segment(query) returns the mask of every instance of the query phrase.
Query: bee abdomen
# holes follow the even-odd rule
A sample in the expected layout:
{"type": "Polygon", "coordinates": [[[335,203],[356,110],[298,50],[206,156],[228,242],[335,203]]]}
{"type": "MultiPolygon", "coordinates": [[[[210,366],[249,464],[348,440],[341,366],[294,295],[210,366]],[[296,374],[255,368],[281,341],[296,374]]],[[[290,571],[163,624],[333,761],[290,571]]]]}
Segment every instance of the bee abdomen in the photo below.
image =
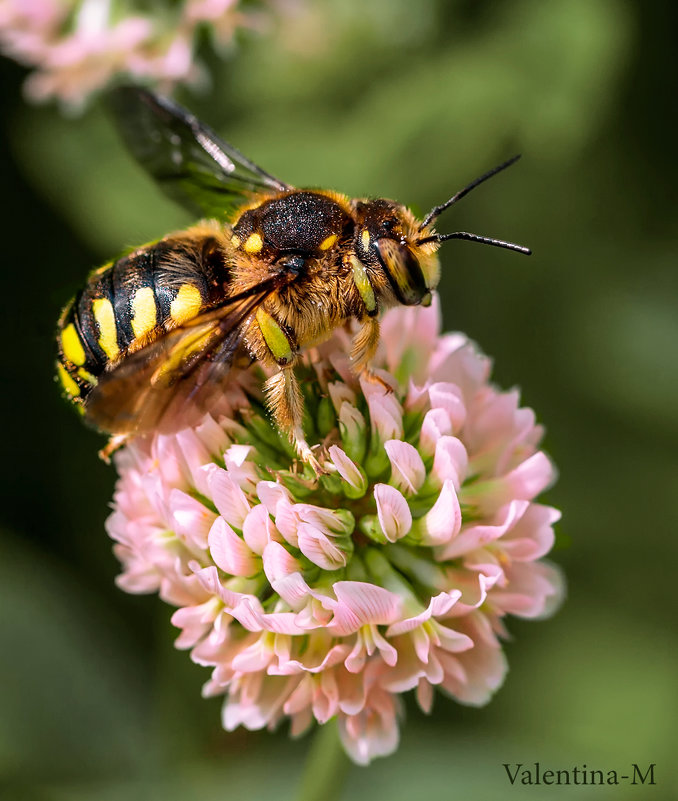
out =
{"type": "Polygon", "coordinates": [[[73,400],[82,402],[97,383],[102,370],[98,356],[90,347],[90,339],[83,330],[78,314],[79,296],[75,297],[65,308],[58,325],[57,345],[58,349],[57,368],[57,376],[66,395],[73,400]]]}
{"type": "Polygon", "coordinates": [[[222,293],[227,278],[225,256],[214,238],[187,236],[174,236],[140,249],[94,272],[87,285],[65,308],[58,325],[58,349],[57,372],[64,392],[70,399],[82,404],[104,371],[127,354],[153,341],[165,332],[186,322],[214,304],[222,293]]]}

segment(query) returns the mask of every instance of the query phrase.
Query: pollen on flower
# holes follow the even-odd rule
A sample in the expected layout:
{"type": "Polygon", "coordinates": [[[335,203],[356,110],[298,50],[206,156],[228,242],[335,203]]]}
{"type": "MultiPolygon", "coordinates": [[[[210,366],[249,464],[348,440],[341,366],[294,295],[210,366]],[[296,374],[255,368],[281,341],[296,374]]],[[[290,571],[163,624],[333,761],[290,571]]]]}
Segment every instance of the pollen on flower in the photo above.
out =
{"type": "Polygon", "coordinates": [[[305,426],[309,443],[317,445],[327,473],[316,480],[309,471],[299,472],[290,444],[272,427],[263,410],[256,366],[234,378],[232,393],[197,426],[174,435],[156,435],[132,442],[115,457],[120,476],[107,526],[123,569],[118,584],[129,592],[156,592],[176,608],[171,621],[181,630],[176,647],[190,649],[192,660],[212,669],[204,694],[224,696],[223,727],[271,728],[288,718],[293,736],[336,717],[345,750],[361,765],[397,749],[402,693],[413,690],[422,709],[431,710],[435,687],[464,704],[483,705],[501,684],[507,667],[501,645],[506,615],[535,619],[552,613],[563,593],[559,571],[541,559],[552,548],[558,511],[534,500],[555,478],[551,462],[538,448],[541,432],[531,411],[520,407],[517,392],[501,392],[489,383],[490,363],[462,334],[440,335],[437,305],[427,308],[399,308],[386,313],[376,370],[393,392],[379,382],[357,381],[348,369],[346,333],[338,332],[300,366],[308,413],[305,426]]]}

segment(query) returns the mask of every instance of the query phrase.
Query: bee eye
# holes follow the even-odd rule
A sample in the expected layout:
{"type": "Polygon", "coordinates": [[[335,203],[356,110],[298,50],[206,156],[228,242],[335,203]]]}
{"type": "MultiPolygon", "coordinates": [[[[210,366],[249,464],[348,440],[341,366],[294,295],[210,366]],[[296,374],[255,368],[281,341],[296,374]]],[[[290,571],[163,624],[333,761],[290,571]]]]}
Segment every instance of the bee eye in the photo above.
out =
{"type": "Polygon", "coordinates": [[[401,244],[392,238],[382,237],[374,243],[374,249],[380,264],[391,286],[398,301],[405,305],[417,305],[425,301],[430,294],[420,264],[409,248],[401,244]]]}
{"type": "Polygon", "coordinates": [[[391,232],[394,228],[396,224],[396,220],[391,218],[387,218],[382,222],[381,226],[383,230],[387,232],[391,232]]]}

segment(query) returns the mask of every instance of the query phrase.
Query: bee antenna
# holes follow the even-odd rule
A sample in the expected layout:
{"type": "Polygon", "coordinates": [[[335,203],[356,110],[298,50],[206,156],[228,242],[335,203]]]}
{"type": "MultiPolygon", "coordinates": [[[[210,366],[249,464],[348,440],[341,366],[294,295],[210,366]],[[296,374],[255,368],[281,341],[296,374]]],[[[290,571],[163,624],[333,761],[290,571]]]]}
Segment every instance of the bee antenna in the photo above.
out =
{"type": "Polygon", "coordinates": [[[486,237],[466,232],[456,232],[444,235],[436,234],[420,239],[416,240],[417,246],[429,242],[434,241],[439,243],[451,239],[462,239],[511,250],[527,255],[532,255],[531,249],[517,244],[493,238],[486,237]]]}
{"type": "Polygon", "coordinates": [[[418,230],[421,231],[432,222],[444,211],[466,195],[483,182],[512,165],[522,156],[518,154],[480,176],[473,181],[442,204],[431,209],[422,222],[418,230]]]}

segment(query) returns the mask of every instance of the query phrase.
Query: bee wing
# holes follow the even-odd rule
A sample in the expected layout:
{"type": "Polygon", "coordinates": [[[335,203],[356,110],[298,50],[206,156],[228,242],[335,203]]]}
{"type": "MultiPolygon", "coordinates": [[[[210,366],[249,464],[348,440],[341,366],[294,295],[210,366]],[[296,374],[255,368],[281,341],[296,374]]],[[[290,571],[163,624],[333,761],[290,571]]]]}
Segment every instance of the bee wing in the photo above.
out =
{"type": "Polygon", "coordinates": [[[241,340],[242,325],[270,293],[281,286],[281,280],[277,275],[226,301],[224,305],[199,316],[122,359],[103,375],[87,397],[85,405],[85,419],[96,427],[113,434],[144,434],[155,430],[167,433],[192,425],[221,391],[219,381],[228,373],[241,340]]]}
{"type": "Polygon", "coordinates": [[[286,190],[291,187],[267,173],[227,143],[186,109],[168,99],[141,88],[128,86],[115,89],[110,95],[110,105],[123,139],[135,158],[159,184],[167,195],[195,214],[219,217],[234,210],[255,195],[286,190]]]}

